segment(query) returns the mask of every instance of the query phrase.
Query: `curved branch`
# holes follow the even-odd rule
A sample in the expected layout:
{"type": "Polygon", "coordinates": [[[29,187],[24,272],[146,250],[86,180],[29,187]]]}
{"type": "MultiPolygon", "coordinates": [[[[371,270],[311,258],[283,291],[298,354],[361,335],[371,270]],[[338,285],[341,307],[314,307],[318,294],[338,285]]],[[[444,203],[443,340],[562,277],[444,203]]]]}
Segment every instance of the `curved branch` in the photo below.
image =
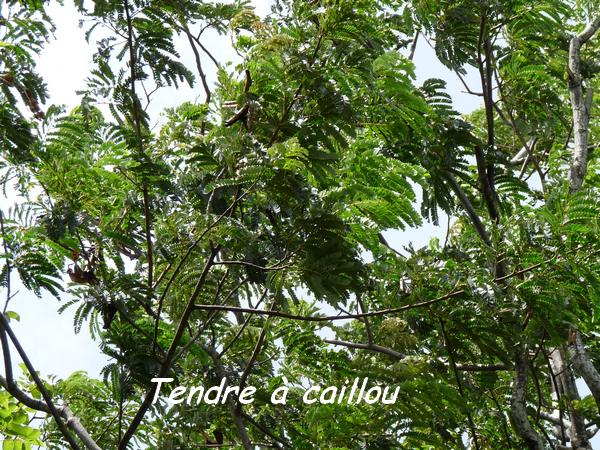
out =
{"type": "Polygon", "coordinates": [[[583,345],[580,334],[579,332],[574,330],[572,334],[574,335],[574,342],[569,347],[569,352],[571,360],[574,366],[580,374],[589,388],[600,412],[600,374],[589,358],[583,345]]]}
{"type": "Polygon", "coordinates": [[[316,322],[343,320],[352,319],[359,319],[396,313],[407,310],[428,306],[450,298],[456,297],[465,293],[465,289],[460,289],[435,299],[395,308],[364,313],[329,316],[301,316],[273,310],[263,310],[252,308],[239,307],[220,305],[194,305],[195,309],[207,311],[239,312],[251,314],[255,314],[278,317],[293,320],[316,322]]]}
{"type": "Polygon", "coordinates": [[[539,436],[533,429],[529,420],[527,412],[526,401],[528,378],[528,371],[527,350],[526,346],[520,346],[515,351],[515,376],[513,384],[511,399],[511,416],[516,432],[526,445],[529,450],[544,450],[544,446],[539,436]]]}
{"type": "Polygon", "coordinates": [[[470,200],[452,173],[446,172],[445,175],[450,183],[452,188],[458,197],[462,205],[474,226],[478,234],[482,240],[488,247],[492,247],[491,240],[479,216],[476,212],[470,200]]]}
{"type": "MultiPolygon", "coordinates": [[[[13,395],[18,399],[20,397],[25,400],[25,394],[19,391],[14,382],[12,372],[12,365],[10,355],[10,351],[7,336],[9,337],[27,369],[43,399],[43,405],[44,409],[40,409],[41,403],[35,403],[38,410],[47,412],[53,417],[59,430],[71,447],[75,450],[81,449],[80,447],[66,427],[61,414],[55,405],[48,391],[11,328],[4,314],[0,314],[0,337],[4,358],[5,368],[7,376],[6,385],[7,391],[13,395]]],[[[97,445],[94,447],[87,447],[95,450],[100,450],[97,445]]]]}
{"type": "Polygon", "coordinates": [[[342,346],[350,348],[357,349],[368,350],[384,354],[398,359],[402,359],[406,357],[406,355],[389,348],[369,343],[369,344],[346,342],[348,341],[332,340],[327,339],[323,341],[332,345],[342,346]]]}
{"type": "Polygon", "coordinates": [[[580,51],[582,46],[593,37],[600,28],[600,17],[598,17],[581,33],[571,38],[569,51],[568,74],[568,83],[573,116],[574,132],[574,148],[569,177],[570,186],[572,191],[578,190],[582,185],[587,169],[590,112],[593,93],[590,88],[584,98],[583,85],[580,67],[580,51]]]}

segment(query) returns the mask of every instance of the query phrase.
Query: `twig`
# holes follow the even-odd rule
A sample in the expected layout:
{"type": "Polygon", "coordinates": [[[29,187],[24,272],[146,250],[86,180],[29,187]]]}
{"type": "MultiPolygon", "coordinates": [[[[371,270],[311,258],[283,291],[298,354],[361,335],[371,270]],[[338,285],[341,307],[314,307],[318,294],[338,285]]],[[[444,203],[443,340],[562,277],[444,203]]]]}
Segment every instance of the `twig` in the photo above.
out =
{"type": "Polygon", "coordinates": [[[403,354],[392,349],[374,344],[368,344],[348,342],[347,341],[333,340],[325,339],[324,342],[333,345],[341,346],[350,348],[355,349],[368,350],[384,354],[399,359],[403,359],[407,356],[403,354]]]}
{"type": "Polygon", "coordinates": [[[217,311],[240,312],[251,314],[255,314],[278,317],[293,320],[314,322],[318,322],[353,319],[361,319],[367,317],[373,317],[396,313],[412,309],[429,306],[438,302],[461,295],[465,293],[465,289],[460,289],[435,299],[395,308],[365,313],[343,315],[327,316],[303,316],[290,314],[278,311],[266,310],[262,310],[251,308],[238,307],[215,305],[194,305],[195,309],[209,311],[217,311]]]}
{"type": "Polygon", "coordinates": [[[12,268],[10,260],[10,255],[7,242],[7,236],[5,228],[4,219],[4,215],[2,210],[0,210],[0,228],[3,247],[6,259],[6,273],[7,271],[6,280],[6,287],[5,285],[7,291],[5,304],[3,310],[3,314],[7,312],[8,305],[11,299],[11,274],[12,268]]]}
{"type": "Polygon", "coordinates": [[[12,366],[10,356],[10,352],[6,336],[7,334],[21,358],[34,382],[42,397],[46,406],[46,409],[54,419],[59,430],[65,439],[74,450],[79,450],[80,447],[66,427],[66,426],[48,391],[39,376],[10,326],[6,317],[4,314],[0,314],[0,339],[2,343],[4,358],[4,362],[8,380],[12,382],[12,366]]]}
{"type": "Polygon", "coordinates": [[[184,263],[188,259],[192,252],[208,232],[214,228],[220,221],[234,210],[238,202],[242,200],[256,184],[255,182],[247,191],[236,197],[231,205],[209,225],[189,247],[185,255],[181,259],[175,268],[164,289],[159,299],[154,330],[154,336],[152,346],[154,351],[155,349],[156,341],[158,337],[158,327],[163,306],[164,300],[173,282],[178,275],[184,263]]]}
{"type": "MultiPolygon", "coordinates": [[[[200,277],[189,300],[177,327],[176,331],[166,355],[157,375],[158,378],[164,377],[169,371],[173,362],[179,342],[184,332],[190,317],[194,309],[194,302],[200,294],[204,286],[207,277],[213,264],[214,259],[219,249],[219,247],[212,250],[206,262],[200,277]]],[[[131,423],[120,442],[118,446],[118,450],[127,450],[128,444],[150,406],[156,390],[156,385],[153,385],[146,395],[131,423]]]]}
{"type": "MultiPolygon", "coordinates": [[[[451,368],[454,374],[460,396],[464,398],[464,391],[458,370],[456,364],[453,350],[448,336],[445,328],[444,321],[441,319],[439,319],[440,325],[444,342],[447,349],[451,368]]],[[[477,432],[471,413],[467,411],[466,415],[468,420],[473,442],[476,450],[480,449],[477,432]]]]}

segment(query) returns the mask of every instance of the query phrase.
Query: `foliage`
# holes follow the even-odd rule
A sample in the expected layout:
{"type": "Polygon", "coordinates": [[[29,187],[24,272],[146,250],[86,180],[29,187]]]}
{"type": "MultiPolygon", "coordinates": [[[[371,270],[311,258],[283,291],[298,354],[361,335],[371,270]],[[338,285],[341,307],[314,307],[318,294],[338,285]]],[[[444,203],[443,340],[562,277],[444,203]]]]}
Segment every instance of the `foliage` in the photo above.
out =
{"type": "MultiPolygon", "coordinates": [[[[572,193],[566,183],[573,137],[566,67],[570,37],[594,10],[594,2],[526,1],[277,0],[268,18],[259,17],[248,2],[106,0],[75,3],[98,50],[79,105],[67,111],[52,105],[41,111],[47,96],[43,80],[35,72],[35,59],[53,28],[42,2],[8,2],[2,12],[0,59],[0,168],[4,187],[21,195],[13,208],[2,207],[2,266],[0,285],[11,298],[11,276],[39,297],[45,291],[64,300],[59,312],[73,314],[76,333],[88,328],[110,360],[99,381],[82,372],[46,382],[54,401],[71,409],[100,448],[199,448],[214,441],[248,449],[261,445],[283,448],[463,448],[468,435],[470,448],[539,448],[527,441],[514,418],[519,356],[526,359],[524,414],[552,448],[566,443],[563,416],[596,424],[598,399],[572,397],[553,386],[552,348],[568,348],[576,331],[584,337],[590,362],[598,368],[600,346],[587,341],[599,332],[600,302],[598,156],[592,151],[584,189],[572,193]],[[482,109],[461,116],[443,80],[434,76],[417,85],[410,45],[420,39],[432,40],[439,61],[460,77],[475,70],[483,85],[465,87],[484,100],[482,109]],[[257,399],[249,405],[233,402],[217,405],[153,402],[152,377],[174,377],[173,386],[256,385],[257,399]],[[304,404],[300,395],[307,385],[338,386],[357,377],[401,389],[395,405],[304,404]],[[442,215],[449,216],[448,236],[421,248],[390,246],[383,233],[439,222],[442,215]],[[157,127],[147,112],[154,90],[175,90],[185,83],[202,89],[202,101],[188,101],[166,110],[157,127]],[[240,58],[236,64],[218,60],[204,44],[206,30],[230,37],[240,58]],[[271,404],[270,394],[285,378],[291,389],[286,405],[271,404]],[[195,63],[186,67],[177,48],[188,44],[195,63]],[[510,161],[524,146],[528,154],[516,163],[510,161]]],[[[6,392],[0,390],[0,430],[35,446],[40,433],[26,425],[29,413],[6,392]]],[[[598,44],[591,40],[582,53],[583,81],[590,88],[598,84],[598,44]]],[[[40,429],[47,448],[67,446],[61,427],[48,415],[40,429]]],[[[596,113],[588,127],[593,143],[599,132],[596,113]]],[[[32,395],[40,388],[32,382],[19,386],[32,395]]]]}

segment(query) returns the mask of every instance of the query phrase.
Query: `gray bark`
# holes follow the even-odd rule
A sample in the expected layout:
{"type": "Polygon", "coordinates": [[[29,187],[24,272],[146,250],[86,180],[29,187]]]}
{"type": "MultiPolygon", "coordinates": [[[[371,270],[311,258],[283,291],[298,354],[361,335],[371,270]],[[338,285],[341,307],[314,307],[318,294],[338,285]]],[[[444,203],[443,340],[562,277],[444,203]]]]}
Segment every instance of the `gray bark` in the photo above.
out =
{"type": "Polygon", "coordinates": [[[600,27],[600,16],[595,21],[590,24],[583,32],[578,35],[572,37],[570,45],[568,69],[569,75],[569,88],[573,117],[575,149],[574,149],[569,179],[572,191],[578,190],[582,185],[587,169],[588,148],[590,111],[593,92],[589,89],[585,97],[584,94],[580,68],[580,51],[582,46],[593,37],[600,27]]]}
{"type": "MultiPolygon", "coordinates": [[[[60,415],[65,421],[66,425],[72,430],[83,443],[88,450],[102,450],[96,443],[76,416],[72,412],[68,406],[57,406],[56,408],[60,415]]],[[[18,388],[15,384],[9,383],[7,379],[0,375],[0,385],[5,389],[20,402],[29,408],[49,414],[50,410],[45,402],[40,400],[34,399],[18,388]]]]}
{"type": "Polygon", "coordinates": [[[589,388],[597,404],[599,413],[600,413],[600,374],[587,355],[586,351],[582,342],[581,337],[579,332],[574,332],[574,342],[569,347],[569,352],[573,365],[577,370],[584,380],[589,388]]]}
{"type": "Polygon", "coordinates": [[[516,432],[523,441],[529,450],[544,450],[544,446],[541,439],[531,426],[527,412],[526,398],[527,394],[528,372],[527,347],[522,345],[515,351],[515,378],[513,384],[511,399],[511,418],[516,432]]]}
{"type": "MultiPolygon", "coordinates": [[[[580,67],[580,48],[591,39],[600,29],[600,15],[581,33],[572,37],[569,52],[569,88],[573,117],[573,125],[575,145],[570,173],[570,186],[573,193],[581,188],[587,169],[587,162],[589,147],[589,123],[593,97],[593,91],[589,88],[584,99],[580,67]]],[[[572,337],[569,348],[569,355],[573,365],[578,371],[590,389],[600,412],[600,374],[587,355],[578,330],[571,330],[572,337]]]]}
{"type": "Polygon", "coordinates": [[[561,348],[556,348],[551,350],[548,356],[551,367],[557,381],[557,387],[559,398],[565,399],[568,406],[568,411],[570,419],[568,429],[569,439],[574,449],[588,450],[592,450],[589,442],[584,419],[573,407],[573,401],[581,400],[576,386],[572,371],[567,363],[566,356],[561,348]]]}

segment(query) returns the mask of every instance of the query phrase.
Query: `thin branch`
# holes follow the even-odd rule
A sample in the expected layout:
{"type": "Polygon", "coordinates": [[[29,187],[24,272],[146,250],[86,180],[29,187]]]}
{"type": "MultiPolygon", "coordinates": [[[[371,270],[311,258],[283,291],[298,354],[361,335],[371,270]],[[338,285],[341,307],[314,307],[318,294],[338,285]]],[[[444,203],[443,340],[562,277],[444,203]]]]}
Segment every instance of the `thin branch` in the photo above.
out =
{"type": "MultiPolygon", "coordinates": [[[[136,81],[137,77],[136,70],[137,60],[134,47],[135,35],[133,29],[132,18],[130,14],[130,8],[129,1],[125,0],[124,7],[127,25],[127,44],[129,52],[130,78],[130,90],[132,105],[133,122],[140,152],[140,156],[144,155],[142,132],[141,103],[136,92],[136,81]]],[[[147,295],[148,303],[151,303],[152,295],[154,258],[152,236],[152,217],[150,207],[149,188],[147,180],[145,176],[142,185],[146,250],[146,257],[148,266],[147,273],[147,283],[148,287],[147,295]]]]}
{"type": "MultiPolygon", "coordinates": [[[[399,359],[403,359],[407,356],[390,348],[374,344],[367,344],[336,340],[331,340],[327,339],[323,342],[333,345],[346,347],[354,349],[366,350],[384,354],[399,359]]],[[[457,370],[467,372],[492,372],[509,370],[508,366],[502,363],[494,364],[466,364],[456,363],[457,370]]],[[[440,358],[441,363],[448,365],[448,362],[440,358]]]]}
{"type": "MultiPolygon", "coordinates": [[[[369,345],[374,345],[374,338],[370,321],[368,317],[365,317],[364,320],[369,345]]],[[[363,301],[362,300],[362,294],[357,292],[356,296],[358,305],[359,305],[362,313],[367,313],[367,309],[363,301]]]]}
{"type": "MultiPolygon", "coordinates": [[[[244,322],[242,326],[239,329],[235,336],[224,346],[222,350],[219,354],[219,357],[222,358],[225,353],[231,348],[240,337],[249,324],[252,318],[251,314],[244,322]]],[[[268,287],[264,289],[263,293],[258,301],[254,307],[254,308],[258,308],[265,298],[269,290],[268,287]]],[[[214,313],[217,314],[216,310],[214,313]]]]}
{"type": "Polygon", "coordinates": [[[3,314],[7,312],[8,305],[12,297],[11,294],[11,274],[12,268],[10,260],[10,253],[8,248],[7,239],[7,234],[5,229],[4,216],[3,212],[4,211],[0,210],[0,229],[4,252],[6,259],[6,283],[5,287],[7,291],[5,304],[3,310],[3,314]]]}
{"type": "Polygon", "coordinates": [[[486,372],[505,371],[511,368],[505,364],[501,363],[495,364],[466,364],[456,363],[456,367],[459,371],[470,372],[486,372]]]}
{"type": "MultiPolygon", "coordinates": [[[[254,350],[240,378],[239,385],[239,392],[242,392],[246,384],[248,378],[262,350],[268,330],[269,326],[269,318],[267,318],[264,324],[255,346],[254,350]]],[[[238,400],[236,410],[239,413],[241,410],[242,404],[238,400]]],[[[275,299],[274,299],[271,306],[271,311],[273,311],[276,303],[275,299]]]]}
{"type": "Polygon", "coordinates": [[[211,223],[189,247],[185,254],[178,263],[170,277],[159,299],[154,330],[154,337],[152,346],[154,350],[158,336],[158,328],[164,300],[173,282],[178,275],[184,264],[197,246],[210,230],[211,230],[224,218],[228,215],[233,212],[238,202],[242,200],[253,188],[256,183],[253,183],[247,191],[236,197],[230,206],[211,223]]]}
{"type": "Polygon", "coordinates": [[[244,313],[271,316],[294,320],[314,322],[318,322],[353,319],[361,319],[367,317],[373,317],[396,313],[407,310],[429,306],[438,302],[461,295],[465,293],[465,289],[460,289],[444,295],[435,299],[395,308],[365,313],[341,315],[329,316],[304,316],[289,314],[281,311],[265,310],[250,308],[215,305],[195,305],[194,307],[199,310],[212,311],[242,312],[244,313]]]}
{"type": "Polygon", "coordinates": [[[201,42],[199,38],[199,37],[194,36],[194,39],[197,44],[201,49],[211,60],[217,68],[221,68],[221,65],[218,61],[212,54],[201,42]]]}
{"type": "Polygon", "coordinates": [[[452,173],[446,172],[446,176],[459,199],[462,205],[474,226],[478,234],[482,240],[488,247],[492,247],[492,243],[488,233],[479,216],[476,212],[471,202],[466,194],[452,173]]]}
{"type": "MultiPolygon", "coordinates": [[[[175,355],[174,361],[178,360],[180,356],[191,347],[197,340],[200,336],[212,323],[219,311],[213,311],[196,332],[187,344],[181,348],[179,352],[175,355]]],[[[229,293],[219,304],[226,304],[229,299],[249,280],[245,278],[233,288],[231,289],[229,293]]],[[[217,304],[215,299],[214,303],[217,304]]]]}
{"type": "Polygon", "coordinates": [[[244,412],[240,413],[244,419],[255,427],[264,434],[285,447],[292,448],[291,444],[283,439],[282,437],[277,436],[271,432],[265,427],[258,422],[252,417],[248,414],[244,412]]]}
{"type": "Polygon", "coordinates": [[[420,33],[420,32],[418,29],[413,39],[411,45],[408,58],[411,62],[413,60],[417,46],[420,33]]]}
{"type": "Polygon", "coordinates": [[[332,345],[341,346],[354,349],[368,350],[371,351],[384,354],[399,359],[403,359],[407,356],[403,354],[392,349],[374,344],[368,344],[348,342],[347,341],[333,340],[325,339],[324,342],[332,345]]]}
{"type": "MultiPolygon", "coordinates": [[[[379,242],[385,247],[387,248],[398,256],[402,258],[404,257],[401,253],[390,245],[385,238],[381,232],[378,235],[379,242]]],[[[361,207],[357,206],[357,210],[358,209],[362,212],[363,212],[361,207]]]]}
{"type": "MultiPolygon", "coordinates": [[[[432,305],[441,301],[459,296],[467,292],[463,289],[455,289],[455,290],[434,299],[394,308],[364,313],[327,316],[304,316],[289,314],[284,312],[258,309],[220,305],[212,305],[200,304],[194,305],[195,309],[207,311],[214,311],[237,312],[271,316],[294,320],[314,322],[334,321],[338,320],[359,319],[370,317],[382,316],[388,314],[393,314],[407,310],[425,307],[432,305]]],[[[500,277],[494,279],[495,282],[504,281],[510,278],[524,274],[534,270],[537,268],[554,260],[554,257],[541,263],[537,263],[524,269],[514,271],[510,274],[500,277]]]]}
{"type": "MultiPolygon", "coordinates": [[[[281,265],[281,261],[271,266],[261,266],[250,262],[239,260],[223,260],[221,261],[216,261],[214,265],[239,265],[253,268],[258,270],[265,271],[275,271],[287,268],[291,266],[290,264],[281,265]]],[[[288,258],[286,257],[284,260],[288,258]]]]}
{"type": "MultiPolygon", "coordinates": [[[[240,403],[236,404],[235,400],[229,395],[226,400],[226,401],[232,415],[233,420],[239,435],[242,441],[242,445],[245,450],[252,450],[253,448],[243,420],[243,413],[240,403]]],[[[231,383],[224,366],[215,348],[213,347],[204,346],[204,350],[210,355],[214,363],[216,372],[218,377],[226,380],[227,385],[231,385],[231,383]]]]}
{"type": "MultiPolygon", "coordinates": [[[[445,327],[444,322],[441,318],[439,321],[442,333],[443,338],[448,354],[451,367],[455,377],[460,396],[464,398],[464,391],[459,373],[456,364],[453,350],[448,336],[445,327]]],[[[471,437],[474,444],[476,450],[480,449],[477,431],[471,414],[468,410],[466,414],[469,423],[469,427],[471,432],[471,437]]]]}
{"type": "Polygon", "coordinates": [[[1,338],[7,377],[12,382],[12,367],[11,363],[8,342],[5,335],[9,337],[31,376],[44,401],[47,410],[54,419],[59,430],[65,439],[74,450],[81,449],[68,430],[45,385],[40,378],[38,374],[11,328],[5,315],[0,313],[0,340],[1,338]]]}
{"type": "MultiPolygon", "coordinates": [[[[279,120],[268,144],[267,147],[271,147],[276,141],[279,133],[284,124],[287,122],[290,113],[293,106],[300,95],[304,86],[303,83],[300,83],[293,95],[292,99],[286,108],[280,120],[279,120]]],[[[313,52],[311,60],[309,64],[312,68],[312,66],[320,49],[324,35],[320,32],[318,38],[317,43],[313,52]]]]}
{"type": "Polygon", "coordinates": [[[149,304],[151,302],[153,287],[153,278],[154,258],[153,253],[152,230],[152,217],[150,209],[149,188],[146,180],[144,181],[143,190],[143,204],[144,212],[145,230],[146,248],[148,268],[147,270],[148,296],[149,304]]]}
{"type": "MultiPolygon", "coordinates": [[[[492,50],[489,36],[486,33],[488,24],[486,12],[481,17],[479,37],[477,47],[477,55],[478,67],[480,75],[484,101],[487,126],[487,153],[495,152],[495,141],[493,99],[493,88],[492,84],[493,78],[492,50]],[[485,53],[485,60],[483,60],[482,49],[485,53]]],[[[499,215],[494,187],[494,167],[492,161],[486,161],[483,151],[479,146],[475,146],[475,153],[479,178],[484,198],[491,220],[497,223],[499,220],[499,215]]]]}
{"type": "MultiPolygon", "coordinates": [[[[170,371],[179,342],[186,328],[189,319],[194,309],[194,303],[200,294],[205,284],[208,275],[213,265],[214,259],[219,249],[215,248],[208,257],[199,279],[189,300],[180,320],[170,346],[158,372],[157,378],[163,378],[170,371]]],[[[124,434],[118,446],[118,450],[127,450],[128,444],[150,406],[157,387],[154,383],[147,393],[144,399],[130,425],[124,434]]]]}
{"type": "Polygon", "coordinates": [[[471,89],[468,85],[462,74],[457,70],[454,71],[454,72],[462,83],[468,94],[476,96],[483,97],[484,94],[481,92],[476,92],[472,90],[471,89]]]}
{"type": "Polygon", "coordinates": [[[180,27],[186,35],[189,43],[194,55],[196,65],[201,81],[203,88],[205,92],[205,103],[206,105],[210,104],[211,96],[211,91],[207,81],[207,78],[202,66],[200,55],[198,51],[194,37],[187,26],[188,25],[184,25],[180,27]]]}

